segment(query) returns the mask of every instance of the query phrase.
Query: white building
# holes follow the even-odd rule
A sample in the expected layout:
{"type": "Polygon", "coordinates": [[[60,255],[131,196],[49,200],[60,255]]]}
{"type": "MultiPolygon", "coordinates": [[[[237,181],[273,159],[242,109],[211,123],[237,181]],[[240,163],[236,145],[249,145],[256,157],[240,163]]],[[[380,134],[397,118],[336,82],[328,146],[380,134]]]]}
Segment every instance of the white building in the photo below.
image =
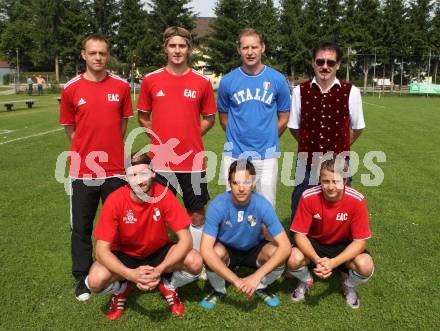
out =
{"type": "Polygon", "coordinates": [[[14,72],[14,71],[11,66],[7,61],[4,61],[0,60],[0,84],[4,84],[3,80],[3,76],[12,72],[14,72]]]}

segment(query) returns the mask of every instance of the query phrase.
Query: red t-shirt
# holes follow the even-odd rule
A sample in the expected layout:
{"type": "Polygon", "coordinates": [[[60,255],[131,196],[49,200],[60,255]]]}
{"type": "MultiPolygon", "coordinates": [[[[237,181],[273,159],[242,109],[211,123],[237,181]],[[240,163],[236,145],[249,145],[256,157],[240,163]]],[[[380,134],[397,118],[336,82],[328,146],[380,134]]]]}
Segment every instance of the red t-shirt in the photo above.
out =
{"type": "Polygon", "coordinates": [[[71,147],[70,168],[70,176],[77,178],[103,178],[124,174],[124,153],[123,138],[121,130],[121,118],[127,118],[132,116],[133,112],[129,86],[127,82],[112,74],[108,74],[104,80],[99,82],[90,81],[79,75],[65,84],[61,94],[60,125],[75,125],[75,132],[71,147]]]}
{"type": "Polygon", "coordinates": [[[299,204],[298,209],[291,225],[290,230],[296,232],[305,234],[323,244],[331,244],[346,243],[355,240],[363,240],[371,237],[371,232],[368,221],[368,213],[365,200],[363,196],[353,188],[346,186],[343,193],[342,199],[336,202],[330,202],[324,199],[321,187],[319,186],[304,191],[299,204]]]}
{"type": "Polygon", "coordinates": [[[167,233],[166,223],[174,233],[175,232],[188,227],[191,223],[190,218],[171,191],[159,184],[153,184],[151,197],[160,197],[166,189],[167,191],[164,196],[158,202],[150,203],[148,202],[138,203],[133,200],[130,195],[130,187],[126,185],[111,193],[104,204],[94,232],[94,239],[112,243],[111,250],[120,251],[126,254],[137,257],[146,257],[152,254],[171,241],[167,233]]]}
{"type": "Polygon", "coordinates": [[[161,171],[183,172],[200,171],[205,170],[204,159],[204,149],[202,139],[200,123],[200,116],[214,115],[217,111],[213,90],[209,79],[192,69],[182,76],[175,76],[168,72],[166,68],[162,68],[145,76],[142,82],[137,108],[141,112],[152,112],[152,129],[154,133],[151,137],[152,145],[150,149],[150,155],[156,170],[161,171]]]}

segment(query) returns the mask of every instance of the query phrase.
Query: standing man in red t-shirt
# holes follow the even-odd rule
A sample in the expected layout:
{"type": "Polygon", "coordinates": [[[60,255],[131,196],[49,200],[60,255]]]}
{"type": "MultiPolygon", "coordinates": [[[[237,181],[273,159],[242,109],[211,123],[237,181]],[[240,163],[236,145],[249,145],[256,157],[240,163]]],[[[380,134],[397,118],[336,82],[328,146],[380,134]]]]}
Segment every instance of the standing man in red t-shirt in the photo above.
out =
{"type": "Polygon", "coordinates": [[[150,158],[146,154],[134,155],[127,169],[127,179],[130,185],[125,186],[117,190],[109,196],[104,205],[93,236],[97,239],[96,250],[97,261],[93,265],[85,282],[95,295],[113,294],[111,305],[106,314],[107,318],[111,320],[118,319],[123,313],[126,301],[132,290],[131,286],[128,281],[135,283],[140,290],[150,291],[158,287],[166,301],[172,314],[179,316],[184,315],[184,305],[181,303],[176,289],[197,279],[203,265],[202,259],[198,252],[192,249],[192,239],[188,228],[191,222],[185,210],[172,193],[161,185],[154,182],[155,173],[151,166],[150,158]],[[174,244],[168,236],[166,225],[176,234],[178,241],[174,244]]]}
{"type": "Polygon", "coordinates": [[[148,74],[143,79],[137,105],[139,122],[141,126],[149,130],[151,141],[150,155],[160,178],[164,178],[172,185],[171,189],[176,192],[175,188],[180,187],[182,191],[184,204],[192,221],[191,231],[196,249],[200,245],[201,227],[204,223],[204,208],[209,199],[204,160],[204,151],[202,136],[213,126],[217,110],[211,83],[209,79],[189,67],[189,61],[192,49],[191,34],[186,29],[179,27],[168,27],[164,33],[164,50],[167,61],[167,65],[163,68],[148,74]]]}
{"type": "Polygon", "coordinates": [[[36,75],[37,87],[37,91],[39,96],[43,95],[43,90],[45,83],[46,83],[44,78],[40,75],[38,75],[37,77],[36,75]]]}
{"type": "Polygon", "coordinates": [[[78,300],[85,301],[90,297],[90,292],[85,285],[84,280],[88,273],[93,261],[92,256],[92,243],[91,238],[94,218],[100,201],[104,202],[107,196],[116,189],[126,184],[124,177],[124,151],[123,140],[125,133],[128,119],[133,113],[130,91],[128,83],[118,77],[107,72],[106,67],[109,57],[109,47],[108,42],[102,35],[91,35],[84,40],[81,54],[86,64],[86,73],[77,76],[64,85],[61,96],[60,117],[60,124],[64,126],[68,138],[71,143],[70,165],[71,195],[70,203],[72,232],[71,237],[72,273],[77,282],[75,295],[78,300]]]}
{"type": "Polygon", "coordinates": [[[309,265],[313,266],[315,275],[323,279],[330,277],[335,269],[340,269],[342,276],[341,287],[347,303],[351,308],[359,308],[360,302],[355,287],[360,284],[366,283],[373,274],[374,266],[372,258],[366,250],[366,241],[372,236],[368,221],[368,213],[364,197],[354,189],[346,185],[346,179],[342,176],[347,173],[348,166],[342,157],[333,159],[322,162],[320,173],[320,186],[315,187],[304,191],[290,229],[294,233],[293,248],[287,264],[290,273],[300,281],[292,294],[292,301],[303,301],[307,292],[313,285],[313,278],[308,268],[309,265]]]}

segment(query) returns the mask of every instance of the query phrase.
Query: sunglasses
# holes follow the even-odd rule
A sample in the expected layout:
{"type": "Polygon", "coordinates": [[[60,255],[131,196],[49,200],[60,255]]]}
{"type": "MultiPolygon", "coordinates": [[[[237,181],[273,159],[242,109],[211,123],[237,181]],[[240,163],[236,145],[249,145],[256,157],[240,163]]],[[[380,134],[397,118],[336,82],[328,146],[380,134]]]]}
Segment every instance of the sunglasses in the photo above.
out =
{"type": "Polygon", "coordinates": [[[324,60],[326,59],[318,58],[320,59],[316,59],[315,62],[318,66],[323,66],[326,62],[328,67],[334,67],[337,63],[337,61],[335,60],[330,59],[324,60]]]}

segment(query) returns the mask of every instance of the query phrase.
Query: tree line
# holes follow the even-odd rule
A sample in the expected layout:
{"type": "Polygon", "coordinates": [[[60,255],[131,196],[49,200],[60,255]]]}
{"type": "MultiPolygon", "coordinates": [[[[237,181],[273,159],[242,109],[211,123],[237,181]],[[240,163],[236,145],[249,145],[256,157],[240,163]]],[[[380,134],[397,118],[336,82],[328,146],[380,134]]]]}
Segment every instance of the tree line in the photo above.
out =
{"type": "MultiPolygon", "coordinates": [[[[194,35],[195,46],[202,50],[207,67],[216,73],[225,73],[239,65],[240,60],[236,52],[238,32],[245,27],[253,27],[262,33],[266,46],[265,62],[275,67],[293,79],[306,76],[311,72],[311,51],[314,44],[321,39],[336,40],[344,51],[343,66],[340,72],[363,78],[365,86],[372,70],[377,70],[398,82],[397,72],[405,73],[405,77],[415,77],[423,74],[437,76],[440,54],[440,0],[281,0],[278,7],[270,0],[218,0],[215,6],[215,17],[210,24],[213,33],[204,39],[194,35]]],[[[31,70],[54,70],[70,77],[80,70],[82,63],[79,53],[84,36],[93,33],[102,33],[110,40],[112,47],[112,66],[125,74],[135,67],[144,73],[164,65],[162,33],[167,26],[178,25],[194,31],[197,14],[186,0],[0,0],[0,57],[15,63],[18,52],[21,66],[31,70]]]]}
{"type": "Polygon", "coordinates": [[[112,59],[109,66],[125,73],[131,70],[133,63],[147,72],[163,65],[162,33],[167,26],[176,25],[184,26],[192,31],[195,27],[195,14],[189,6],[189,0],[152,0],[147,2],[138,0],[0,0],[0,58],[4,58],[15,65],[18,51],[20,66],[29,70],[54,71],[62,70],[64,76],[71,76],[82,70],[83,61],[80,56],[81,43],[85,36],[94,33],[102,34],[110,40],[112,59]]]}
{"type": "Polygon", "coordinates": [[[231,50],[236,46],[236,37],[240,29],[247,26],[253,27],[262,32],[266,43],[266,62],[275,67],[293,79],[310,75],[312,71],[311,64],[313,46],[320,40],[324,39],[337,41],[344,53],[343,64],[340,74],[344,73],[345,78],[350,79],[349,72],[362,79],[365,87],[372,69],[380,71],[380,76],[389,77],[393,83],[401,78],[393,76],[399,71],[405,72],[406,81],[409,77],[419,77],[423,74],[437,76],[440,57],[440,0],[433,0],[280,0],[280,8],[275,8],[273,0],[219,0],[214,10],[217,18],[213,23],[213,34],[206,42],[210,68],[217,73],[227,72],[239,64],[240,60],[231,50]]]}

